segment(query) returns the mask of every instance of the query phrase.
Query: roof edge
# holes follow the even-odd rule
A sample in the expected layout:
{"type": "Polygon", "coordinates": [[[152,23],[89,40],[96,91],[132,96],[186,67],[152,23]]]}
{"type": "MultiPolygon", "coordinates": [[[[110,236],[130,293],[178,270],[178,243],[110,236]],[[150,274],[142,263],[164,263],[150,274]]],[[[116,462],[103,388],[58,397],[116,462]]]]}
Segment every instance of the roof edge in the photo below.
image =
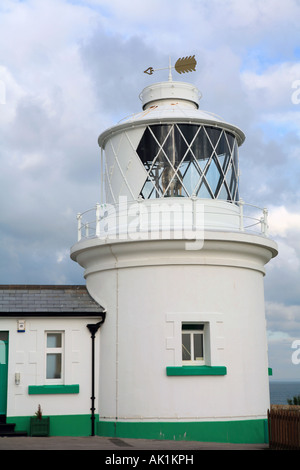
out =
{"type": "Polygon", "coordinates": [[[106,312],[104,308],[102,311],[94,312],[37,312],[39,311],[33,312],[0,312],[0,318],[3,317],[29,318],[29,317],[33,318],[38,317],[59,317],[72,318],[76,317],[87,318],[103,318],[106,312]]]}
{"type": "Polygon", "coordinates": [[[87,290],[86,285],[37,285],[29,284],[31,285],[21,284],[15,284],[17,285],[11,284],[3,284],[5,285],[0,285],[0,289],[7,290],[19,290],[24,289],[28,290],[43,289],[55,290],[72,289],[76,290],[80,289],[84,289],[87,290]]]}
{"type": "Polygon", "coordinates": [[[232,133],[236,137],[239,147],[242,146],[246,139],[244,132],[236,126],[232,124],[214,119],[213,120],[213,114],[211,119],[207,119],[202,117],[176,116],[171,116],[155,118],[155,117],[139,120],[135,120],[122,122],[105,130],[98,138],[98,144],[100,148],[105,149],[105,146],[108,140],[114,135],[128,129],[132,129],[142,127],[146,127],[150,125],[161,124],[189,124],[209,126],[224,129],[232,133]]]}

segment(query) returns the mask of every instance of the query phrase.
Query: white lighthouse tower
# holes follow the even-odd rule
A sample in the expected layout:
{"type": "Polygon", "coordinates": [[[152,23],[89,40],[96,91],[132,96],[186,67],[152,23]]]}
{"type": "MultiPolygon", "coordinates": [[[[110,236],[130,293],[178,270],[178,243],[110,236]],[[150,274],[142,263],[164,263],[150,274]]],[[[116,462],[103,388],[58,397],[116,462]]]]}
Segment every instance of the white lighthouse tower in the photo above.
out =
{"type": "Polygon", "coordinates": [[[267,411],[269,407],[269,384],[263,278],[266,264],[278,254],[276,244],[267,237],[267,211],[248,206],[240,199],[238,179],[238,150],[245,138],[242,130],[199,108],[199,92],[194,85],[172,79],[171,74],[168,81],[149,85],[140,93],[143,110],[102,133],[99,138],[102,170],[101,190],[102,200],[93,211],[78,216],[78,242],[71,248],[71,257],[83,267],[88,291],[94,299],[106,309],[106,319],[98,334],[99,354],[96,358],[96,434],[108,436],[163,439],[180,439],[221,442],[265,443],[267,411]]]}

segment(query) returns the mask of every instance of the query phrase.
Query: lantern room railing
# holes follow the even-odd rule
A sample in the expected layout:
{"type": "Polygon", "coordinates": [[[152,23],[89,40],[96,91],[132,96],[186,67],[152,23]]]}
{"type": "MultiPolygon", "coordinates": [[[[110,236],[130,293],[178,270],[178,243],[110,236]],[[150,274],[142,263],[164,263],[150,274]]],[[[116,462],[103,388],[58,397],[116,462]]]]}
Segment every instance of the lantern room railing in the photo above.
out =
{"type": "Polygon", "coordinates": [[[183,236],[176,236],[176,238],[184,238],[185,229],[192,236],[193,231],[200,230],[243,232],[268,237],[268,210],[254,205],[248,204],[241,200],[234,204],[223,201],[219,201],[215,204],[194,198],[185,198],[177,201],[173,198],[168,200],[164,199],[160,200],[158,204],[141,199],[128,203],[123,200],[117,204],[96,204],[96,206],[84,212],[77,214],[77,222],[78,242],[84,239],[95,238],[126,239],[126,235],[137,239],[137,232],[143,233],[144,240],[148,232],[155,230],[158,234],[166,230],[177,232],[181,229],[183,236]]]}

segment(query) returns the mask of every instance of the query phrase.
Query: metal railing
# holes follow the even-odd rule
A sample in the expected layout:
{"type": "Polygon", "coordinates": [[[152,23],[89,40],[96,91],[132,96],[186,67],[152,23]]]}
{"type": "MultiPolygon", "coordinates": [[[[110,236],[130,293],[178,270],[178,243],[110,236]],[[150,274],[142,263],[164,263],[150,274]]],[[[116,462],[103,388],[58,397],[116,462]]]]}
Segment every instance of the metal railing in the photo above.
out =
{"type": "MultiPolygon", "coordinates": [[[[226,211],[222,210],[218,211],[218,206],[207,205],[205,212],[205,217],[215,216],[213,226],[209,226],[209,230],[235,231],[256,234],[261,236],[268,237],[268,210],[251,204],[245,203],[242,199],[234,203],[227,203],[225,200],[220,202],[226,203],[228,208],[234,208],[234,211],[230,210],[226,211]],[[234,219],[234,223],[226,224],[226,217],[230,220],[234,219]],[[218,224],[218,217],[222,218],[223,223],[218,224]]],[[[113,218],[117,217],[122,220],[123,226],[126,226],[126,216],[128,216],[127,207],[124,210],[122,203],[116,204],[101,204],[97,203],[96,206],[86,211],[77,214],[77,224],[78,240],[97,237],[100,238],[106,238],[105,224],[113,218]]],[[[128,204],[129,209],[135,204],[142,210],[137,210],[134,217],[142,219],[144,207],[153,208],[154,206],[153,201],[161,201],[159,200],[145,200],[141,198],[128,204]],[[143,205],[143,211],[142,209],[141,202],[143,205]]],[[[195,222],[197,214],[197,201],[204,205],[203,200],[199,200],[195,198],[185,198],[183,199],[191,201],[191,216],[193,220],[193,231],[197,228],[195,222]]],[[[207,230],[208,226],[205,224],[203,229],[207,230]]]]}

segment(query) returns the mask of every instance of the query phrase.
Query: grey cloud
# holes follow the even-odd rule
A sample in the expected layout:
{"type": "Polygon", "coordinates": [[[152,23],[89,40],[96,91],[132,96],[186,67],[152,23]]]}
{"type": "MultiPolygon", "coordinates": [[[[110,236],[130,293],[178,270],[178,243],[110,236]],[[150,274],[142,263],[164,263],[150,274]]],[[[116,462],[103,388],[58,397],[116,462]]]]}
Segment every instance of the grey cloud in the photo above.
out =
{"type": "Polygon", "coordinates": [[[138,35],[133,35],[126,39],[118,34],[105,34],[102,29],[98,28],[89,42],[82,45],[81,50],[81,57],[86,70],[92,77],[95,94],[98,100],[97,104],[101,113],[121,119],[132,113],[141,111],[140,103],[138,96],[144,87],[155,81],[167,80],[168,72],[166,71],[160,75],[156,74],[155,79],[143,73],[149,66],[156,68],[168,66],[168,57],[163,53],[156,52],[154,48],[147,44],[144,38],[138,35]]]}

